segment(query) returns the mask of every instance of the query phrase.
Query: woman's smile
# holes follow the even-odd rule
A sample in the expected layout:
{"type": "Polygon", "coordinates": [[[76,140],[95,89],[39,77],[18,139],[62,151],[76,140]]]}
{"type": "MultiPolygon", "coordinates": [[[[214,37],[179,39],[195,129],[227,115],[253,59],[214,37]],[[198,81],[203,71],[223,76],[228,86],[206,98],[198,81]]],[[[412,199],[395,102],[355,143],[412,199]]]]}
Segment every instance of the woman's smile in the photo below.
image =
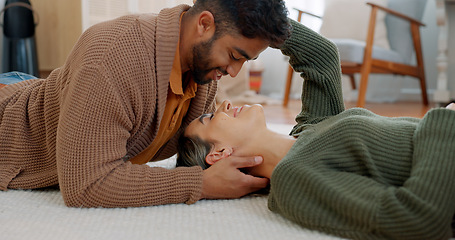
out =
{"type": "Polygon", "coordinates": [[[234,117],[237,117],[239,115],[243,108],[243,106],[239,107],[235,107],[234,110],[234,117]]]}

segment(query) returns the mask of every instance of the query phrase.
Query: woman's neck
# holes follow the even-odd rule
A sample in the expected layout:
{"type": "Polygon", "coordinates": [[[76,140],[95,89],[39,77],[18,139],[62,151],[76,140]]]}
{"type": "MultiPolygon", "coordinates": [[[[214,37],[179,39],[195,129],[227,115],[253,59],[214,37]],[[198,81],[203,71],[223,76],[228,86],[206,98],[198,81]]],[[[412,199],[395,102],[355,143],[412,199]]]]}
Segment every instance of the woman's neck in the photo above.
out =
{"type": "Polygon", "coordinates": [[[255,176],[265,177],[270,178],[275,167],[288,152],[296,141],[294,137],[287,135],[281,134],[268,130],[254,138],[257,140],[251,142],[246,148],[252,150],[245,154],[240,154],[246,156],[263,156],[264,161],[261,165],[251,168],[247,169],[248,173],[255,176]]]}

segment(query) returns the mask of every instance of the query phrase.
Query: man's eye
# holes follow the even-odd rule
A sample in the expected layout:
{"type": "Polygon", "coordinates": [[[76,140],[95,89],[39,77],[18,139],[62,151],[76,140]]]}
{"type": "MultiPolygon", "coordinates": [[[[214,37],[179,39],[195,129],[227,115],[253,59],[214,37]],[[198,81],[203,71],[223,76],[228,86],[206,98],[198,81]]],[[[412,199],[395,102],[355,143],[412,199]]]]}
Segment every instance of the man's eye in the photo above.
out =
{"type": "Polygon", "coordinates": [[[235,57],[232,53],[231,56],[231,58],[236,61],[239,61],[240,59],[235,57]]]}

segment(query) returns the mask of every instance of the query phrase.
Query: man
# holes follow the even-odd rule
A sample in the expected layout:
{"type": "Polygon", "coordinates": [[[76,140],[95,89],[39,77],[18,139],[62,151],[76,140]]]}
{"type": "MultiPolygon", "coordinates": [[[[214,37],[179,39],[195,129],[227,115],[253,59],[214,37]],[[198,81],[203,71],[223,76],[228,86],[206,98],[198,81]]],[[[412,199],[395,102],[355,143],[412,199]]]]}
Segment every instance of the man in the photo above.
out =
{"type": "Polygon", "coordinates": [[[213,111],[217,80],[223,75],[235,76],[245,61],[256,58],[267,46],[278,46],[288,37],[290,29],[283,0],[199,0],[191,7],[184,5],[162,10],[158,15],[148,14],[127,16],[93,26],[81,36],[63,66],[53,71],[47,79],[33,79],[6,86],[0,89],[0,189],[31,189],[59,185],[65,204],[76,207],[121,207],[142,206],[185,202],[191,204],[202,198],[237,198],[266,186],[267,180],[243,174],[239,169],[254,166],[261,163],[261,158],[229,158],[204,172],[200,167],[167,169],[149,167],[144,163],[169,157],[176,153],[177,139],[184,127],[201,114],[213,111]]]}

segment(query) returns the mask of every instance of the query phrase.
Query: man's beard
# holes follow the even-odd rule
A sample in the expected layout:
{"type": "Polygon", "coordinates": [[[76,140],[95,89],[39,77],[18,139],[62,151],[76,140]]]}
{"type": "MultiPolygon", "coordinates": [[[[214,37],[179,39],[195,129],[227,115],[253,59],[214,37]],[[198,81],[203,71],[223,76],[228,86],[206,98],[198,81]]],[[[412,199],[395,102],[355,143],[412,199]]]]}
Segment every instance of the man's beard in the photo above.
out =
{"type": "Polygon", "coordinates": [[[211,62],[210,55],[213,44],[215,38],[213,36],[211,39],[205,42],[200,43],[196,44],[193,48],[193,63],[190,67],[193,77],[194,82],[198,84],[202,85],[210,83],[213,79],[209,76],[207,78],[207,74],[217,68],[207,68],[211,62]]]}

